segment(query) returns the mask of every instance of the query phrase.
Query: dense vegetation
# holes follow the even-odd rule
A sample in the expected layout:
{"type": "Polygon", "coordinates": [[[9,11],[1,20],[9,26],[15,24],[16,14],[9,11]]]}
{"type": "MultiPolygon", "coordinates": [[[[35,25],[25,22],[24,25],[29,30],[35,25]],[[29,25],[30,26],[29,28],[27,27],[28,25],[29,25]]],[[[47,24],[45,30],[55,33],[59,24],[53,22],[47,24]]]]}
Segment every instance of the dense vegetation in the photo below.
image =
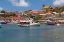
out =
{"type": "Polygon", "coordinates": [[[60,13],[64,11],[64,6],[56,6],[58,7],[54,7],[52,10],[52,12],[55,12],[60,13]]]}

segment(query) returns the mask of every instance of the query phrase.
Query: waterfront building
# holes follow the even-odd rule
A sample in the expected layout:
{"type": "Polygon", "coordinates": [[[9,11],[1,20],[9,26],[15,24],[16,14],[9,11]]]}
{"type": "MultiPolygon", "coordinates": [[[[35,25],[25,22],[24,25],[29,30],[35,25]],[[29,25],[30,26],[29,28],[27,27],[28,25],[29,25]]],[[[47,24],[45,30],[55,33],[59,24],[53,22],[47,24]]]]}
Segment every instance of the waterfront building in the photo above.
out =
{"type": "Polygon", "coordinates": [[[18,23],[19,21],[24,19],[24,17],[22,16],[13,16],[11,22],[14,23],[18,23]]]}

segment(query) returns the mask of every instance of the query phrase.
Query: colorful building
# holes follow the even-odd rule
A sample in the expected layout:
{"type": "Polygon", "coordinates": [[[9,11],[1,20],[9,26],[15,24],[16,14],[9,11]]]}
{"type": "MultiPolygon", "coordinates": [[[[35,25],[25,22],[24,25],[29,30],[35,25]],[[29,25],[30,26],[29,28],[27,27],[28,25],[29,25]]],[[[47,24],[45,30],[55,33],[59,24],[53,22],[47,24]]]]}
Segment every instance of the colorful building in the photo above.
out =
{"type": "Polygon", "coordinates": [[[47,12],[48,11],[50,11],[54,8],[51,6],[43,6],[42,9],[43,10],[47,12]]]}

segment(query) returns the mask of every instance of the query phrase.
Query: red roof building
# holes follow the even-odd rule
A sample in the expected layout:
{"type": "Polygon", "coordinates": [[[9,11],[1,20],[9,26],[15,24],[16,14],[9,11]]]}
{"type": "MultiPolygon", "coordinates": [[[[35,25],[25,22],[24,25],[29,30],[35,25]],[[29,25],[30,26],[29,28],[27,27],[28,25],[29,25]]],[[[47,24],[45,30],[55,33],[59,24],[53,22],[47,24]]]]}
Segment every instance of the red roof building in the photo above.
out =
{"type": "Polygon", "coordinates": [[[16,16],[12,17],[12,20],[16,21],[17,20],[23,20],[25,18],[22,16],[16,16]]]}
{"type": "Polygon", "coordinates": [[[21,14],[17,11],[14,11],[16,12],[12,12],[15,14],[21,14]]]}
{"type": "Polygon", "coordinates": [[[7,18],[1,17],[0,20],[5,20],[3,21],[10,20],[8,19],[10,18],[6,17],[7,18]]]}
{"type": "Polygon", "coordinates": [[[39,14],[44,14],[46,12],[42,10],[31,10],[30,13],[39,14]]]}
{"type": "Polygon", "coordinates": [[[38,13],[38,10],[31,10],[30,13],[36,13],[34,14],[38,13]]]}

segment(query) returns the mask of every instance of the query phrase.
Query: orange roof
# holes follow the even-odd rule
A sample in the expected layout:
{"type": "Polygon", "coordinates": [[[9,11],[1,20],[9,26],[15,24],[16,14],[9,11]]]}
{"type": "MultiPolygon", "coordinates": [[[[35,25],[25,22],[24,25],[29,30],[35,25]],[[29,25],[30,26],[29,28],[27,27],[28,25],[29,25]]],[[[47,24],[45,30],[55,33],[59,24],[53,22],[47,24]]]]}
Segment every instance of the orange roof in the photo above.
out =
{"type": "Polygon", "coordinates": [[[52,12],[48,11],[50,12],[46,12],[46,14],[52,14],[52,12]]]}
{"type": "Polygon", "coordinates": [[[33,11],[29,11],[32,13],[38,13],[38,10],[31,10],[33,11]]]}

